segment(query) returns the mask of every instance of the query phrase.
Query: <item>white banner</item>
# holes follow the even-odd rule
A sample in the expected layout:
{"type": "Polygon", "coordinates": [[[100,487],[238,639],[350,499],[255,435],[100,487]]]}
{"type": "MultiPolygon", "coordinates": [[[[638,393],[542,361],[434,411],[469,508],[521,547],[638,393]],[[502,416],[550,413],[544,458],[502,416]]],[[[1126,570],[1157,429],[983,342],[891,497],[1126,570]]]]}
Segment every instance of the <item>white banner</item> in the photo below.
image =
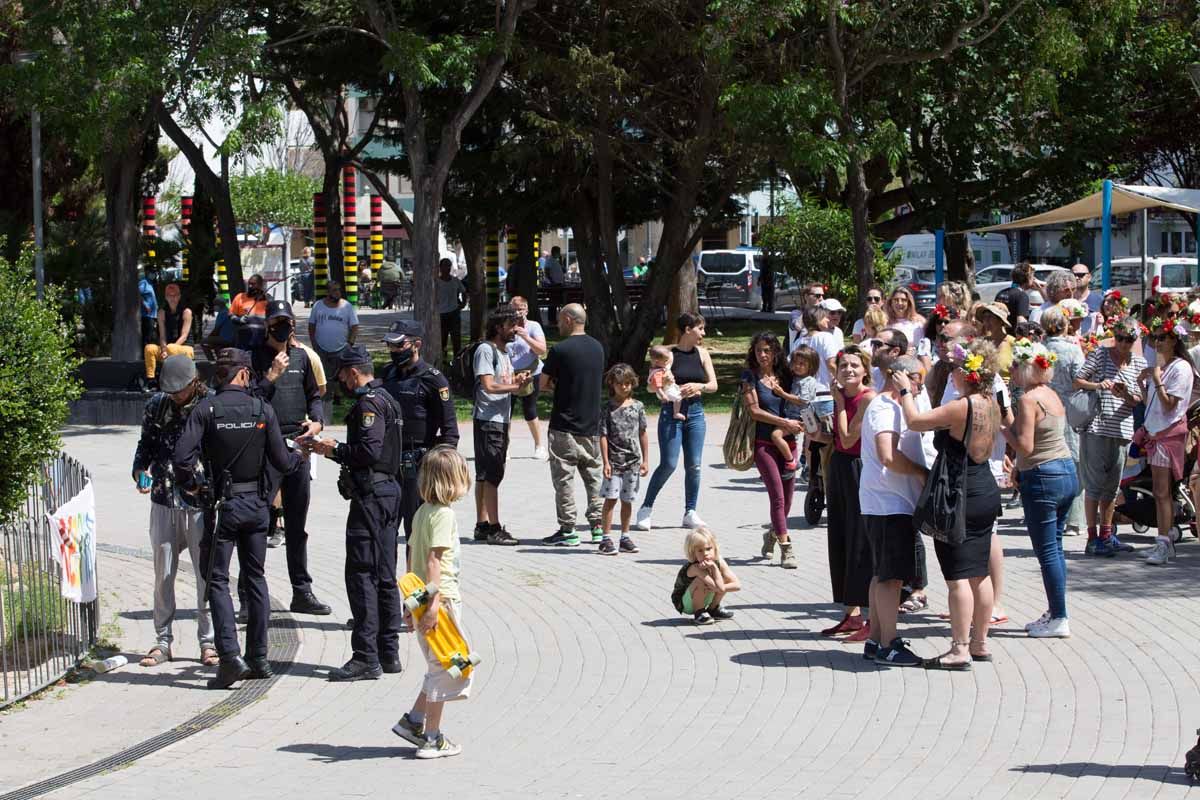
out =
{"type": "Polygon", "coordinates": [[[64,598],[80,603],[95,600],[97,596],[96,567],[96,518],[93,485],[90,480],[81,492],[64,504],[52,514],[47,514],[55,538],[52,548],[53,557],[61,568],[61,592],[64,598]]]}

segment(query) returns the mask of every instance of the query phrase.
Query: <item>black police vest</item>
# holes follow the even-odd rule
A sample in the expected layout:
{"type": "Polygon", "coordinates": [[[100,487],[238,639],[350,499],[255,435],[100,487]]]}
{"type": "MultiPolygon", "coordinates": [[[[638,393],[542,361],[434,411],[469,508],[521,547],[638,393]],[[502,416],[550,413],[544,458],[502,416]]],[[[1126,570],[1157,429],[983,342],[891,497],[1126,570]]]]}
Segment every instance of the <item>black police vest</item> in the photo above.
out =
{"type": "Polygon", "coordinates": [[[423,379],[433,370],[426,364],[422,363],[407,376],[401,376],[400,370],[393,366],[389,368],[382,386],[394,399],[399,408],[403,423],[403,441],[410,447],[423,447],[426,441],[429,397],[429,392],[423,379]]]}
{"type": "Polygon", "coordinates": [[[306,416],[308,407],[304,378],[309,365],[307,352],[300,348],[288,348],[287,353],[289,360],[288,367],[275,383],[271,404],[276,414],[283,435],[288,436],[298,431],[306,416]]]}
{"type": "MultiPolygon", "coordinates": [[[[383,387],[375,387],[367,394],[383,399],[385,432],[383,449],[377,462],[372,466],[373,470],[394,475],[399,474],[402,462],[402,432],[403,424],[399,406],[393,397],[383,387]]],[[[356,437],[359,432],[357,421],[353,433],[356,437]]],[[[361,420],[361,414],[355,416],[356,420],[361,420]]]]}
{"type": "MultiPolygon", "coordinates": [[[[238,392],[224,392],[212,400],[213,418],[212,438],[206,441],[205,453],[214,479],[220,481],[222,475],[227,474],[232,484],[258,483],[263,472],[267,440],[265,405],[261,399],[238,392]]],[[[214,487],[218,494],[229,487],[218,485],[214,487]]]]}

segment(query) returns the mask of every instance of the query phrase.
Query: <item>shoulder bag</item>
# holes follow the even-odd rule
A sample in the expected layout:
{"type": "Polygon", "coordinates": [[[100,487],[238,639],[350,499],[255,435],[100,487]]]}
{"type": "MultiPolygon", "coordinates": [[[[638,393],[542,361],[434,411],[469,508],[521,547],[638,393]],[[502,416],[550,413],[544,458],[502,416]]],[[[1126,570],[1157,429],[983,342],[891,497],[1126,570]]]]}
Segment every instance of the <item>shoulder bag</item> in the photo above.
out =
{"type": "Polygon", "coordinates": [[[723,453],[726,467],[738,471],[748,470],[754,464],[754,443],[755,421],[750,413],[746,410],[743,399],[743,394],[740,390],[735,397],[728,427],[723,444],[723,453]]]}
{"type": "Polygon", "coordinates": [[[965,522],[966,514],[965,504],[967,463],[973,411],[971,400],[967,398],[968,410],[961,458],[949,455],[950,448],[940,449],[927,478],[913,515],[914,526],[923,534],[950,545],[962,544],[966,536],[965,522]]]}

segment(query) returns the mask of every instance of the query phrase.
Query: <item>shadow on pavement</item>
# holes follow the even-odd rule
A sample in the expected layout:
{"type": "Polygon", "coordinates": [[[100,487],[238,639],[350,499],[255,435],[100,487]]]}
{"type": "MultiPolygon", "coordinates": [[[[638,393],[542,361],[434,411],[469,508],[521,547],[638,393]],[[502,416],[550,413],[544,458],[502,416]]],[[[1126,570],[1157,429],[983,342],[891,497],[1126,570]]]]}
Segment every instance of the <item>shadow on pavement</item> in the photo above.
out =
{"type": "Polygon", "coordinates": [[[730,657],[731,661],[740,665],[754,667],[828,668],[839,671],[856,672],[874,672],[877,668],[874,662],[864,661],[859,650],[850,651],[806,650],[792,648],[790,649],[769,649],[737,654],[730,657]]]}
{"type": "Polygon", "coordinates": [[[1181,768],[1163,765],[1141,764],[1114,765],[1091,762],[1064,762],[1064,763],[1029,765],[1010,768],[1011,772],[1018,772],[1062,775],[1072,777],[1092,777],[1138,779],[1169,784],[1190,786],[1191,782],[1181,768]]]}
{"type": "Polygon", "coordinates": [[[312,760],[327,763],[372,759],[393,758],[404,756],[411,757],[417,751],[415,747],[342,746],[319,743],[299,743],[278,748],[279,752],[307,754],[313,756],[312,760]]]}

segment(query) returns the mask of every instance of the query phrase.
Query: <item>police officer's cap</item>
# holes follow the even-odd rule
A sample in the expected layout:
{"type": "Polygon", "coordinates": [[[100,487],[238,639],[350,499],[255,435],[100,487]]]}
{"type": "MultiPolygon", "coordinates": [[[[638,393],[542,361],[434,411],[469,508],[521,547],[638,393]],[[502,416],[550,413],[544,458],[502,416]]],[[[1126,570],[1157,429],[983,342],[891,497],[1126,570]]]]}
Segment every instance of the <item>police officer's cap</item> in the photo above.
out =
{"type": "Polygon", "coordinates": [[[369,364],[372,364],[372,360],[365,346],[361,345],[347,345],[337,352],[336,356],[337,360],[336,367],[336,371],[340,371],[342,368],[351,367],[357,367],[369,364]]]}
{"type": "Polygon", "coordinates": [[[268,303],[267,319],[268,323],[278,318],[286,318],[294,321],[294,314],[290,305],[287,301],[279,300],[275,300],[268,303]]]}
{"type": "Polygon", "coordinates": [[[388,331],[384,334],[383,341],[388,344],[399,344],[404,337],[424,339],[424,327],[419,321],[413,320],[401,320],[392,323],[388,331]]]}
{"type": "Polygon", "coordinates": [[[252,367],[252,361],[250,353],[248,351],[236,348],[226,348],[219,351],[217,361],[217,367],[252,367]]]}
{"type": "Polygon", "coordinates": [[[197,372],[193,359],[184,353],[167,357],[164,361],[159,374],[159,388],[166,393],[175,393],[183,390],[197,378],[197,372]]]}

